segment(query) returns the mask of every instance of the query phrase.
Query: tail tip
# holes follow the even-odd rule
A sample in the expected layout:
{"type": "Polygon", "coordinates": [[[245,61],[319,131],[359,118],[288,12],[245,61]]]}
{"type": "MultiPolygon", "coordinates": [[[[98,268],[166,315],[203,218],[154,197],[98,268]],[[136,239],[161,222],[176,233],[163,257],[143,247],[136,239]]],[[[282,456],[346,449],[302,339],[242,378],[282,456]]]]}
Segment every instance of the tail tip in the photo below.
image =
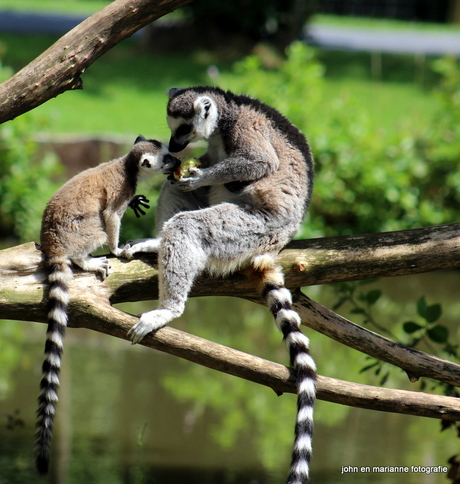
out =
{"type": "Polygon", "coordinates": [[[49,460],[47,457],[43,456],[37,456],[36,461],[36,467],[37,471],[40,476],[44,476],[48,474],[49,468],[49,460]]]}

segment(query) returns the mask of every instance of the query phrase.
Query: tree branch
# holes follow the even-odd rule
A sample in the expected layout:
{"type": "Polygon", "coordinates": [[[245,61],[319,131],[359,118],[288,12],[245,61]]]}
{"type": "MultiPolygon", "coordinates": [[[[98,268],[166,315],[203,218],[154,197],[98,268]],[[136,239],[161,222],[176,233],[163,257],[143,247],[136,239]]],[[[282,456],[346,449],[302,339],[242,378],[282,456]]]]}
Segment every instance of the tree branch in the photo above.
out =
{"type": "Polygon", "coordinates": [[[401,231],[294,241],[283,252],[281,263],[286,272],[286,281],[290,288],[320,284],[406,275],[456,268],[460,267],[460,224],[453,224],[401,231]]]}
{"type": "MultiPolygon", "coordinates": [[[[294,242],[280,254],[279,261],[285,270],[287,285],[292,289],[305,285],[336,281],[328,274],[334,261],[340,270],[335,271],[339,280],[408,274],[459,266],[458,237],[460,224],[392,233],[294,242]]],[[[152,299],[157,297],[157,271],[153,256],[129,262],[112,257],[112,274],[102,283],[94,275],[77,270],[70,288],[70,325],[77,325],[125,339],[127,331],[138,319],[110,306],[114,303],[152,299]]],[[[305,324],[345,344],[399,366],[416,375],[424,375],[459,386],[459,365],[433,357],[422,352],[406,348],[350,322],[301,294],[296,294],[295,307],[300,312],[305,324]]],[[[284,366],[219,345],[168,327],[146,337],[144,345],[271,387],[278,393],[294,391],[291,369],[284,366]]],[[[43,298],[43,283],[46,279],[41,252],[32,243],[0,251],[0,318],[45,322],[46,316],[45,302],[43,298]]],[[[377,388],[323,377],[318,380],[318,398],[338,403],[367,408],[456,420],[460,420],[460,403],[458,399],[420,393],[377,388]]],[[[229,278],[217,280],[202,276],[193,289],[192,296],[229,295],[261,302],[242,274],[236,274],[229,278]]]]}
{"type": "Polygon", "coordinates": [[[295,296],[294,308],[298,311],[303,324],[343,344],[401,368],[407,372],[412,382],[423,376],[451,384],[455,386],[460,386],[460,365],[441,359],[405,345],[393,341],[356,324],[328,309],[299,292],[295,296]]]}
{"type": "MultiPolygon", "coordinates": [[[[293,241],[280,254],[278,260],[285,274],[286,286],[293,291],[304,286],[373,278],[407,275],[460,267],[460,223],[426,228],[395,232],[293,241]]],[[[36,315],[43,311],[44,306],[37,307],[41,302],[41,295],[36,284],[46,277],[41,266],[41,252],[35,249],[34,242],[0,251],[0,311],[4,318],[22,319],[25,313],[33,314],[32,320],[37,320],[36,315]],[[2,292],[8,292],[8,297],[2,301],[2,292]]],[[[113,304],[131,301],[158,299],[158,275],[155,256],[145,255],[128,263],[127,260],[112,258],[113,272],[103,284],[99,284],[93,275],[76,270],[76,283],[83,289],[87,287],[104,295],[113,304]]],[[[211,279],[205,276],[198,279],[190,296],[233,296],[260,302],[259,296],[244,275],[238,273],[224,279],[211,279]]]]}
{"type": "Polygon", "coordinates": [[[61,38],[42,54],[15,75],[0,85],[0,123],[10,120],[38,106],[48,100],[68,90],[83,88],[81,76],[92,63],[114,46],[151,22],[183,5],[189,4],[193,0],[115,0],[106,7],[88,18],[61,38]]]}
{"type": "MultiPolygon", "coordinates": [[[[359,280],[407,275],[451,269],[460,267],[460,223],[402,231],[293,241],[279,254],[278,262],[284,270],[286,287],[292,290],[305,286],[359,280]]],[[[147,291],[139,284],[144,277],[156,278],[157,273],[151,266],[156,259],[154,257],[142,256],[136,269],[141,271],[138,279],[134,271],[125,285],[122,280],[111,286],[111,303],[152,299],[152,289],[147,291]]],[[[213,287],[213,295],[242,297],[256,302],[260,302],[253,288],[243,275],[235,274],[227,278],[219,280],[219,284],[213,287]]],[[[209,281],[205,278],[200,278],[192,291],[192,296],[202,296],[209,295],[209,281]]],[[[155,280],[155,291],[158,284],[155,280]]]]}
{"type": "MultiPolygon", "coordinates": [[[[164,327],[153,334],[147,335],[142,341],[142,345],[174,355],[210,368],[270,387],[277,393],[296,393],[294,371],[284,366],[198,337],[170,327],[164,327]]],[[[453,397],[447,397],[416,392],[381,388],[319,376],[317,384],[317,397],[326,401],[370,409],[450,420],[460,420],[460,400],[453,397]]],[[[78,321],[80,326],[127,340],[127,332],[138,319],[106,304],[95,296],[89,304],[87,298],[82,299],[80,304],[74,305],[71,314],[71,320],[78,321]]]]}

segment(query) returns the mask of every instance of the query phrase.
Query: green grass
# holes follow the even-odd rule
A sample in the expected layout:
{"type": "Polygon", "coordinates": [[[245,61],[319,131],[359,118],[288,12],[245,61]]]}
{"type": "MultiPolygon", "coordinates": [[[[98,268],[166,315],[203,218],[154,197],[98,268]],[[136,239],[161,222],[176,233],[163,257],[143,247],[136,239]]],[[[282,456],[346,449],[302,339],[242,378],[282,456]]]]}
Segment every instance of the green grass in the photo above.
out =
{"type": "MultiPolygon", "coordinates": [[[[208,65],[217,63],[223,75],[231,69],[231,65],[220,63],[210,54],[198,52],[193,55],[154,55],[141,48],[137,41],[131,39],[118,45],[90,66],[82,77],[84,85],[83,90],[65,92],[34,110],[32,115],[49,120],[48,132],[57,133],[117,133],[133,135],[141,133],[147,136],[168,137],[168,130],[165,121],[166,90],[172,86],[182,86],[211,83],[207,73],[208,65]]],[[[396,126],[409,126],[419,130],[427,124],[436,105],[433,96],[426,95],[434,82],[434,76],[429,73],[429,60],[420,66],[413,56],[381,56],[381,71],[377,79],[372,72],[371,54],[324,51],[319,56],[326,69],[326,96],[333,98],[340,93],[363,105],[379,127],[392,129],[396,126]]],[[[57,39],[49,36],[23,36],[0,34],[0,43],[5,51],[2,61],[4,65],[11,66],[17,71],[46,49],[57,39]]]]}
{"type": "MultiPolygon", "coordinates": [[[[69,91],[37,108],[33,114],[51,120],[49,130],[60,133],[79,132],[89,132],[144,133],[148,135],[168,135],[164,120],[166,98],[164,92],[172,85],[190,85],[210,82],[206,72],[208,65],[218,63],[212,56],[200,54],[193,56],[174,55],[154,56],[140,49],[136,41],[125,41],[93,64],[83,76],[84,91],[69,91]]],[[[341,94],[363,105],[377,124],[389,129],[402,125],[420,129],[428,123],[435,108],[435,100],[428,94],[436,82],[436,77],[430,70],[431,59],[419,56],[325,51],[320,51],[319,57],[326,69],[326,96],[331,97],[341,94]]],[[[18,71],[53,43],[57,38],[42,36],[29,37],[0,34],[0,41],[7,49],[2,62],[18,71]]],[[[109,0],[0,0],[0,9],[93,13],[108,4],[109,0]]],[[[396,20],[315,15],[312,22],[327,25],[336,25],[362,28],[385,29],[451,30],[458,31],[460,27],[435,24],[404,22],[396,20]]],[[[218,65],[224,74],[230,65],[218,65]]]]}
{"type": "Polygon", "coordinates": [[[324,51],[319,53],[319,58],[325,67],[327,83],[325,87],[327,96],[334,97],[339,93],[349,97],[363,105],[370,116],[376,120],[376,124],[388,129],[401,126],[412,127],[415,131],[423,128],[431,119],[437,105],[432,93],[440,77],[432,71],[431,66],[434,58],[408,55],[383,54],[376,58],[379,54],[352,52],[324,51]],[[380,67],[377,71],[375,68],[376,61],[380,67]]]}
{"type": "MultiPolygon", "coordinates": [[[[424,30],[444,32],[447,30],[454,31],[460,31],[460,25],[456,24],[440,24],[424,22],[410,22],[392,19],[384,19],[361,17],[346,17],[334,15],[317,14],[313,16],[312,22],[323,25],[338,25],[346,27],[368,28],[377,29],[424,30]]],[[[0,9],[16,11],[47,12],[56,12],[69,13],[90,14],[99,10],[109,4],[113,0],[0,0],[0,9]]]]}
{"type": "MultiPolygon", "coordinates": [[[[63,133],[87,132],[98,133],[110,132],[131,134],[142,133],[148,136],[159,135],[168,136],[168,130],[165,121],[166,91],[172,86],[182,86],[209,83],[206,70],[212,59],[199,53],[193,56],[172,55],[154,56],[141,49],[138,42],[134,40],[128,40],[118,45],[89,67],[82,77],[84,86],[84,90],[68,91],[38,107],[33,112],[34,116],[50,119],[49,131],[63,133]]],[[[20,36],[1,34],[0,41],[6,50],[3,59],[3,63],[18,70],[33,59],[52,44],[57,39],[47,36],[20,36]]]]}
{"type": "Polygon", "coordinates": [[[445,24],[425,22],[418,22],[414,21],[410,22],[401,20],[393,19],[363,17],[359,17],[317,14],[312,17],[311,21],[316,24],[346,27],[362,28],[380,30],[415,30],[441,32],[445,33],[446,31],[455,32],[460,31],[460,24],[445,24]]]}
{"type": "Polygon", "coordinates": [[[424,128],[430,123],[437,106],[433,98],[427,95],[426,91],[406,84],[382,83],[347,79],[349,80],[331,80],[325,84],[325,96],[331,98],[338,94],[353,103],[361,105],[369,117],[374,121],[374,125],[382,128],[389,132],[405,128],[412,131],[419,131],[424,128]]]}
{"type": "Polygon", "coordinates": [[[7,10],[29,12],[49,12],[66,13],[87,14],[91,14],[103,8],[111,2],[110,0],[0,0],[0,10],[7,10]]]}

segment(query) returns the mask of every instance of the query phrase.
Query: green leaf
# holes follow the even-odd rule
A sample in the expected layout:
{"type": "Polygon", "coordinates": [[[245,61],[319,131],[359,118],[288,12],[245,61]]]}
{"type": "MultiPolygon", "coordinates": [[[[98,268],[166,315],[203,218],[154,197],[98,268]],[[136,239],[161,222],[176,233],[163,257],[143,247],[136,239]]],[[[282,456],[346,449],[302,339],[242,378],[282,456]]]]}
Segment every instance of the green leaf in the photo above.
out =
{"type": "Polygon", "coordinates": [[[410,346],[414,348],[419,344],[422,338],[418,337],[419,338],[415,338],[409,343],[409,347],[410,346]]]}
{"type": "Polygon", "coordinates": [[[421,329],[423,327],[416,323],[411,321],[408,321],[403,324],[403,329],[405,333],[410,334],[411,334],[421,329]]]}
{"type": "Polygon", "coordinates": [[[379,365],[380,362],[378,361],[375,362],[362,368],[359,373],[362,373],[370,369],[375,367],[375,366],[379,365]]]}
{"type": "Polygon", "coordinates": [[[347,298],[340,298],[334,306],[332,307],[333,311],[337,311],[347,300],[347,298]]]}
{"type": "Polygon", "coordinates": [[[440,304],[436,304],[429,306],[426,311],[426,314],[425,318],[427,322],[432,323],[438,320],[440,317],[442,313],[442,309],[440,304]]]}
{"type": "Polygon", "coordinates": [[[382,295],[382,291],[378,289],[376,289],[371,291],[370,291],[366,294],[366,298],[367,302],[371,305],[375,304],[381,296],[382,295]]]}
{"type": "Polygon", "coordinates": [[[458,346],[459,345],[451,345],[450,343],[446,343],[446,344],[443,350],[449,355],[457,358],[458,356],[457,350],[458,346]]]}
{"type": "Polygon", "coordinates": [[[420,316],[425,319],[427,308],[427,306],[426,301],[424,296],[421,296],[417,302],[417,311],[420,316]]]}
{"type": "Polygon", "coordinates": [[[389,377],[389,372],[386,372],[383,376],[380,381],[380,385],[383,386],[385,385],[389,377]]]}
{"type": "Polygon", "coordinates": [[[350,312],[352,314],[365,314],[365,310],[363,308],[355,307],[357,308],[353,308],[350,312]]]}
{"type": "Polygon", "coordinates": [[[436,304],[429,306],[427,305],[426,300],[423,295],[417,302],[417,311],[419,315],[429,323],[432,323],[438,320],[442,313],[442,309],[440,304],[436,304]]]}
{"type": "Polygon", "coordinates": [[[437,325],[427,330],[427,334],[429,338],[433,341],[437,343],[446,343],[448,339],[449,335],[449,330],[445,326],[439,325],[437,325]]]}
{"type": "Polygon", "coordinates": [[[360,286],[369,284],[377,282],[380,279],[374,278],[376,279],[370,279],[359,281],[358,280],[358,285],[360,285],[360,286]]]}
{"type": "Polygon", "coordinates": [[[446,420],[442,420],[441,423],[441,431],[443,431],[449,428],[455,424],[453,421],[446,420]]]}

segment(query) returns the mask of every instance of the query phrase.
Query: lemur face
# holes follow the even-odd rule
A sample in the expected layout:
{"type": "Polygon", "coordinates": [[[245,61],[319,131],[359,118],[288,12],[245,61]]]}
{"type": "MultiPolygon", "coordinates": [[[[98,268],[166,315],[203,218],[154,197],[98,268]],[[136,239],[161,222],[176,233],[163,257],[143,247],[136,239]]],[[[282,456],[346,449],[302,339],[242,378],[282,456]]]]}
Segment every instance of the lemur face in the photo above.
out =
{"type": "Polygon", "coordinates": [[[208,139],[216,129],[218,113],[216,104],[213,98],[206,94],[199,94],[191,90],[180,90],[174,89],[172,93],[173,97],[168,104],[168,112],[167,121],[171,131],[171,136],[169,146],[170,151],[175,152],[181,151],[190,143],[202,139],[208,139]]]}
{"type": "Polygon", "coordinates": [[[152,154],[148,153],[142,155],[139,161],[139,166],[140,172],[143,176],[147,176],[154,173],[171,174],[175,172],[180,165],[180,160],[171,155],[165,145],[164,148],[167,152],[167,153],[152,154]]]}
{"type": "Polygon", "coordinates": [[[137,151],[139,155],[138,162],[140,174],[142,177],[152,175],[155,173],[172,174],[180,165],[180,161],[171,154],[166,146],[155,140],[147,140],[142,137],[138,137],[133,149],[137,151]]]}

